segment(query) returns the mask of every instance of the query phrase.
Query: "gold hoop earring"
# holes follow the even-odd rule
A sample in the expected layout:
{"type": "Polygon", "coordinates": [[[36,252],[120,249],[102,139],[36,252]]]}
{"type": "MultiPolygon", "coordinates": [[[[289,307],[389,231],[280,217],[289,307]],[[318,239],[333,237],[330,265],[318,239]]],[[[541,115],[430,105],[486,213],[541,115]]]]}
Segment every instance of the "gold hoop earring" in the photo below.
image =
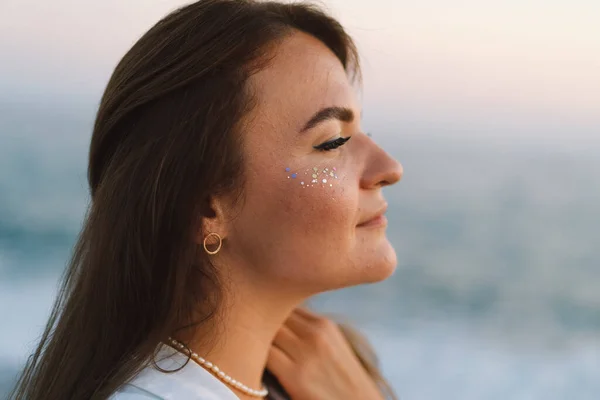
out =
{"type": "Polygon", "coordinates": [[[220,250],[222,246],[222,239],[220,235],[216,233],[212,232],[211,232],[204,238],[203,245],[205,250],[209,255],[213,255],[218,253],[220,250]],[[208,250],[207,245],[207,240],[212,236],[216,237],[218,240],[218,246],[216,250],[212,251],[208,250]]]}

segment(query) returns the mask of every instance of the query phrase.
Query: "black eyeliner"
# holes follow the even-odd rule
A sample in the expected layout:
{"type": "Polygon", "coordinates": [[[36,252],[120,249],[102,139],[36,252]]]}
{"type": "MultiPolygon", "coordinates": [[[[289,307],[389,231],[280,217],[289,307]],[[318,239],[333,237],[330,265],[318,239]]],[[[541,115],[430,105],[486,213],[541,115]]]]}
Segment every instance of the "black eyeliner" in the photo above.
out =
{"type": "Polygon", "coordinates": [[[350,136],[348,137],[341,137],[312,147],[318,150],[331,150],[339,147],[346,143],[350,138],[350,136]]]}

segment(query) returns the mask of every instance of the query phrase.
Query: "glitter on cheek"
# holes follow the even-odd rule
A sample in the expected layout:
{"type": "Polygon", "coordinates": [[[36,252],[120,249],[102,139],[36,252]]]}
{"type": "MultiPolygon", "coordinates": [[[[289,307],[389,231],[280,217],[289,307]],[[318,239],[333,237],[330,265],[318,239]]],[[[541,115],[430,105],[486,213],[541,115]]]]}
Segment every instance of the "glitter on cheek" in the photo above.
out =
{"type": "MultiPolygon", "coordinates": [[[[303,180],[299,183],[303,188],[320,186],[325,187],[329,184],[329,187],[333,187],[332,183],[327,180],[338,179],[337,174],[333,171],[337,171],[337,167],[327,167],[323,168],[315,167],[304,170],[304,175],[307,175],[311,177],[309,183],[303,180]]],[[[286,167],[284,171],[288,172],[287,179],[295,179],[303,172],[298,172],[290,173],[292,168],[286,167]]]]}

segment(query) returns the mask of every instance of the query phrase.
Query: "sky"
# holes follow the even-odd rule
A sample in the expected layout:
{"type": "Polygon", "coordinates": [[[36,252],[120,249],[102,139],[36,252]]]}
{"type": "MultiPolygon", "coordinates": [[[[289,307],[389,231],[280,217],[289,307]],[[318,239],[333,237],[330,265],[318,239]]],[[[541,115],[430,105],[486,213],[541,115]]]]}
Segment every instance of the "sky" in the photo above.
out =
{"type": "MultiPolygon", "coordinates": [[[[389,135],[398,133],[447,134],[482,139],[587,145],[600,142],[600,0],[506,0],[500,1],[448,0],[322,0],[322,4],[348,29],[357,42],[362,56],[365,79],[363,98],[365,123],[389,135]]],[[[168,12],[188,2],[173,0],[0,0],[0,102],[37,102],[77,107],[87,103],[95,106],[116,63],[141,34],[168,12]]]]}

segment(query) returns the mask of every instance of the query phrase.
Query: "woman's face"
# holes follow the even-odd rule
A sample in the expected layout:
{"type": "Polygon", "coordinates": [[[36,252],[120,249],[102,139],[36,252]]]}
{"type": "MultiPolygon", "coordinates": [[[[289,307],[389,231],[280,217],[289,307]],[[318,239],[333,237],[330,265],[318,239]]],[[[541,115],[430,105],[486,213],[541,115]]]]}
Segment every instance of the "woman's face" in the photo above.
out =
{"type": "Polygon", "coordinates": [[[378,281],[390,276],[396,265],[395,252],[386,237],[385,202],[381,188],[401,180],[402,167],[361,131],[360,120],[361,110],[350,82],[339,60],[323,43],[308,34],[296,32],[277,46],[275,56],[269,66],[251,78],[249,84],[257,104],[245,123],[243,130],[244,176],[243,199],[232,213],[227,228],[225,245],[219,256],[236,267],[244,268],[251,280],[267,286],[312,293],[362,283],[378,281]],[[348,136],[348,142],[329,150],[314,147],[348,136]]]}

